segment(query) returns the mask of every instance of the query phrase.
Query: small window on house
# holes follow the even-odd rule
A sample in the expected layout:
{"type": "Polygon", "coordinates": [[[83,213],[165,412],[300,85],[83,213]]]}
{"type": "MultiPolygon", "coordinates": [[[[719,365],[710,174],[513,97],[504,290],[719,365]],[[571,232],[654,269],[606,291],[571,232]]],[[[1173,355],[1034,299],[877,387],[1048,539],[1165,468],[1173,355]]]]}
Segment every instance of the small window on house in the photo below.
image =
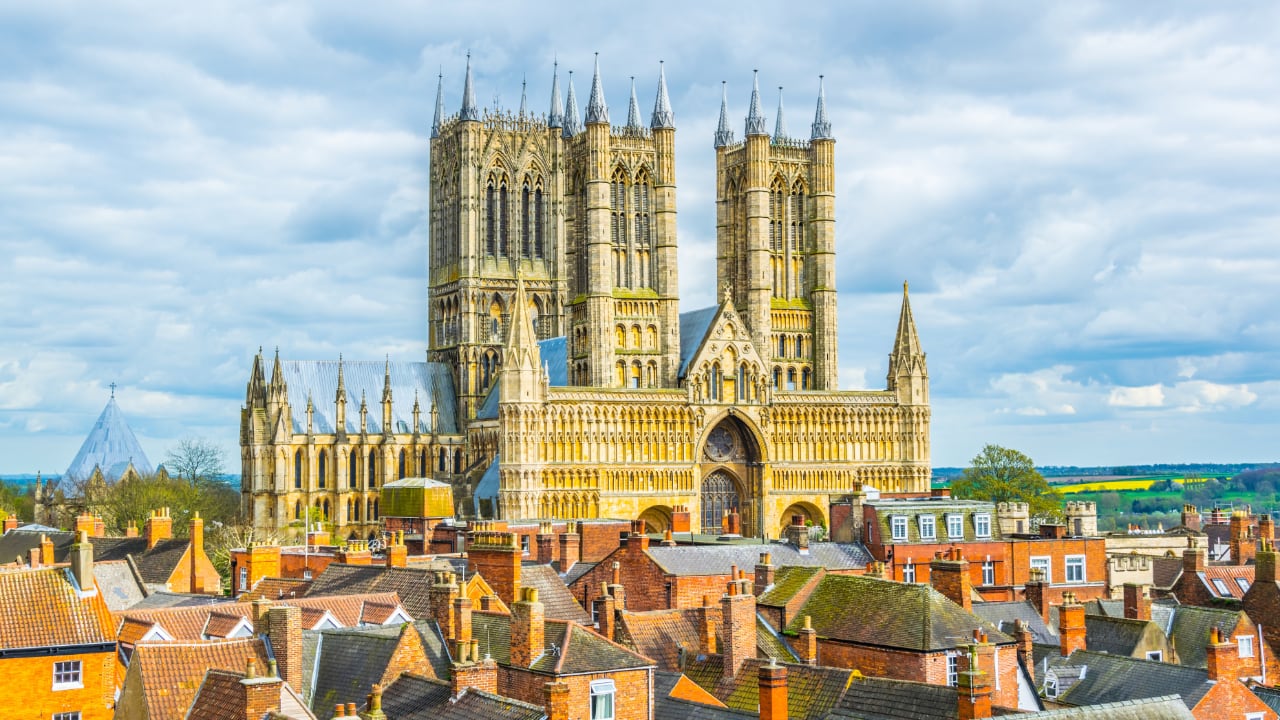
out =
{"type": "Polygon", "coordinates": [[[1263,712],[1247,712],[1244,716],[1245,720],[1264,720],[1267,715],[1263,712]]]}
{"type": "Polygon", "coordinates": [[[1249,590],[1250,584],[1249,580],[1245,578],[1241,577],[1237,577],[1235,580],[1237,584],[1243,592],[1247,592],[1249,590]]]}
{"type": "Polygon", "coordinates": [[[963,514],[953,513],[946,516],[948,537],[954,539],[963,538],[964,532],[963,514]]]}
{"type": "Polygon", "coordinates": [[[975,536],[984,538],[991,537],[991,519],[989,514],[986,513],[974,514],[975,532],[975,536]]]}
{"type": "Polygon", "coordinates": [[[1254,657],[1254,647],[1253,643],[1254,637],[1246,635],[1237,637],[1238,652],[1239,658],[1250,658],[1254,657]]]}
{"type": "Polygon", "coordinates": [[[1065,560],[1066,583],[1081,583],[1085,582],[1085,556],[1080,555],[1074,556],[1067,556],[1065,560]]]}
{"type": "Polygon", "coordinates": [[[1044,688],[1046,697],[1051,698],[1056,698],[1058,695],[1058,684],[1056,676],[1050,675],[1046,678],[1044,688]]]}
{"type": "Polygon", "coordinates": [[[936,518],[932,515],[922,515],[918,517],[920,538],[923,540],[932,540],[936,538],[936,518]]]}
{"type": "Polygon", "coordinates": [[[64,712],[54,713],[52,716],[52,720],[81,720],[82,716],[80,711],[74,711],[70,712],[64,712]]]}
{"type": "Polygon", "coordinates": [[[613,680],[597,680],[590,683],[590,720],[611,720],[615,719],[614,702],[616,690],[613,680]]]}
{"type": "Polygon", "coordinates": [[[982,585],[995,585],[995,574],[994,561],[987,560],[982,563],[982,585]]]}
{"type": "Polygon", "coordinates": [[[959,654],[954,652],[949,652],[946,657],[947,665],[947,685],[953,687],[958,685],[959,663],[959,654]]]}
{"type": "Polygon", "coordinates": [[[53,691],[83,688],[82,675],[82,663],[78,660],[54,662],[52,687],[53,691]]]}
{"type": "Polygon", "coordinates": [[[1162,651],[1148,651],[1146,654],[1146,659],[1152,661],[1158,662],[1162,662],[1163,658],[1162,651]]]}
{"type": "Polygon", "coordinates": [[[916,569],[913,561],[909,559],[903,568],[903,581],[909,583],[916,583],[916,569]]]}
{"type": "Polygon", "coordinates": [[[242,592],[248,590],[248,567],[239,567],[239,588],[242,592]]]}
{"type": "Polygon", "coordinates": [[[530,543],[528,535],[521,535],[521,549],[523,554],[528,554],[530,551],[530,543]]]}
{"type": "Polygon", "coordinates": [[[891,529],[892,539],[896,541],[903,541],[907,540],[908,534],[908,529],[907,518],[904,516],[893,516],[891,519],[891,529]]]}
{"type": "Polygon", "coordinates": [[[1230,596],[1231,594],[1226,582],[1223,579],[1217,578],[1212,579],[1212,583],[1218,594],[1222,596],[1230,596]]]}
{"type": "Polygon", "coordinates": [[[1047,556],[1030,557],[1029,567],[1033,569],[1039,569],[1043,571],[1043,577],[1045,582],[1052,584],[1051,571],[1051,558],[1047,556]]]}

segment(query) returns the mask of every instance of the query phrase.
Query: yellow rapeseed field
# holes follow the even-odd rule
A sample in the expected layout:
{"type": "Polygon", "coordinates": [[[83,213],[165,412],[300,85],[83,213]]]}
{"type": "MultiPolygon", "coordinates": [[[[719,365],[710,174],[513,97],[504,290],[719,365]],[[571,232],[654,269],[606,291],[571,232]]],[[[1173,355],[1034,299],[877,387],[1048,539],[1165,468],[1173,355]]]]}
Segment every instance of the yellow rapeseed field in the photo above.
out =
{"type": "MultiPolygon", "coordinates": [[[[1115,480],[1059,485],[1053,487],[1063,494],[1083,492],[1100,492],[1134,490],[1148,490],[1156,481],[1152,479],[1136,479],[1134,480],[1115,480]]],[[[1175,482],[1182,483],[1182,478],[1174,478],[1175,482]]]]}

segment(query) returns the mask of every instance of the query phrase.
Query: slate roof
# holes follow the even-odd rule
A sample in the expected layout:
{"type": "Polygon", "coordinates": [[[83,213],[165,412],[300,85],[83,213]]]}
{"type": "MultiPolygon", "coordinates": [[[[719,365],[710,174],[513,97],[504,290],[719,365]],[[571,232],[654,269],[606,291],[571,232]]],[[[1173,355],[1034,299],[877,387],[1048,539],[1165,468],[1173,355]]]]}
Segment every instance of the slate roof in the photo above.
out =
{"type": "Polygon", "coordinates": [[[1017,715],[1018,719],[1041,720],[1191,720],[1195,717],[1183,702],[1176,696],[1169,696],[1094,705],[1090,706],[1041,711],[1017,715]]]}
{"type": "Polygon", "coordinates": [[[1169,589],[1176,583],[1182,572],[1183,562],[1182,557],[1154,557],[1152,561],[1153,578],[1152,583],[1153,587],[1164,589],[1169,589]]]}
{"type": "Polygon", "coordinates": [[[387,717],[399,720],[417,720],[417,718],[436,717],[435,711],[451,699],[451,686],[449,682],[410,673],[404,673],[384,689],[382,699],[382,708],[387,717]]]}
{"type": "MultiPolygon", "coordinates": [[[[457,401],[451,371],[447,364],[434,362],[341,361],[344,384],[347,394],[346,433],[360,433],[360,404],[363,395],[369,411],[366,418],[368,434],[383,433],[381,403],[386,375],[389,367],[392,396],[392,433],[431,432],[430,422],[433,406],[439,423],[436,432],[443,434],[458,434],[457,401]],[[420,404],[419,428],[412,427],[414,400],[420,404]]],[[[281,361],[280,365],[286,382],[294,433],[306,433],[308,399],[312,404],[312,430],[316,433],[333,433],[335,429],[337,384],[339,361],[281,361]]]]}
{"type": "Polygon", "coordinates": [[[770,552],[775,566],[799,566],[822,567],[829,569],[852,569],[863,568],[874,559],[862,544],[811,543],[808,554],[802,554],[793,545],[782,543],[733,545],[691,545],[671,547],[650,546],[647,551],[650,558],[666,572],[679,576],[727,575],[733,565],[745,571],[755,566],[761,553],[770,552]]]}
{"type": "Polygon", "coordinates": [[[1149,631],[1159,631],[1158,627],[1149,621],[1087,614],[1085,618],[1087,645],[1089,649],[1114,655],[1133,656],[1149,631]]]}
{"type": "Polygon", "coordinates": [[[93,568],[94,576],[109,610],[114,612],[129,609],[146,598],[146,590],[141,580],[127,561],[95,561],[93,568]]]}
{"type": "Polygon", "coordinates": [[[585,625],[592,625],[591,615],[583,609],[554,568],[550,565],[541,565],[534,563],[524,563],[521,568],[521,586],[537,588],[539,601],[543,603],[546,618],[562,620],[569,620],[585,625]]]}
{"type": "Polygon", "coordinates": [[[825,717],[829,720],[955,720],[957,707],[957,690],[953,687],[867,676],[853,676],[847,690],[835,706],[825,717]]]}
{"type": "Polygon", "coordinates": [[[237,601],[248,602],[264,598],[273,600],[305,596],[313,581],[309,579],[272,577],[265,577],[259,579],[251,589],[238,596],[237,601]]]}
{"type": "MultiPolygon", "coordinates": [[[[262,639],[250,639],[197,643],[148,643],[138,646],[133,652],[126,684],[139,679],[142,684],[142,695],[147,707],[149,720],[182,720],[197,692],[207,670],[212,669],[235,670],[244,668],[248,656],[256,658],[259,668],[268,668],[268,655],[262,639]]],[[[121,698],[128,694],[122,691],[121,698]]]]}
{"type": "Polygon", "coordinates": [[[1029,601],[1022,601],[976,602],[972,604],[972,612],[995,626],[1004,633],[1013,636],[1015,620],[1022,620],[1031,630],[1034,643],[1058,646],[1059,639],[1056,627],[1047,624],[1029,601]]]}
{"type": "Polygon", "coordinates": [[[481,514],[480,500],[487,499],[495,503],[495,509],[500,486],[500,455],[496,454],[477,483],[473,495],[473,504],[477,515],[481,514]]]}
{"type": "Polygon", "coordinates": [[[727,708],[723,708],[697,703],[683,699],[664,696],[655,698],[653,716],[654,720],[753,720],[759,717],[758,712],[727,708]]]}
{"type": "MultiPolygon", "coordinates": [[[[680,668],[682,659],[689,660],[697,657],[701,649],[699,622],[700,609],[688,608],[635,612],[623,612],[619,614],[617,642],[656,662],[659,668],[674,672],[680,668]]],[[[763,618],[757,615],[756,626],[757,652],[764,657],[771,657],[784,662],[796,662],[800,660],[783,639],[776,634],[763,618]]],[[[709,618],[718,648],[723,645],[723,625],[721,608],[715,606],[708,609],[709,618]]]]}
{"type": "MultiPolygon", "coordinates": [[[[108,537],[95,537],[90,539],[95,561],[132,561],[143,582],[149,586],[164,586],[181,560],[189,544],[188,540],[175,538],[161,541],[151,550],[146,550],[146,538],[108,537]]],[[[53,544],[55,563],[67,562],[66,558],[76,534],[70,531],[44,532],[29,531],[25,527],[6,532],[0,539],[0,558],[28,557],[29,550],[39,547],[42,535],[46,535],[53,544]]]]}
{"type": "MultiPolygon", "coordinates": [[[[192,641],[202,639],[212,631],[228,627],[228,620],[234,623],[234,617],[248,618],[252,617],[252,603],[238,602],[207,606],[184,607],[143,610],[134,608],[118,614],[121,621],[130,620],[142,623],[158,624],[177,641],[192,641]]],[[[303,608],[328,610],[342,626],[350,627],[362,623],[367,603],[386,604],[397,604],[399,600],[395,593],[371,593],[360,595],[346,595],[311,598],[296,598],[279,604],[303,608]]]]}
{"type": "Polygon", "coordinates": [[[65,473],[64,477],[85,480],[91,476],[95,467],[101,468],[104,479],[110,482],[120,478],[130,463],[140,475],[151,475],[154,469],[119,408],[113,395],[108,402],[65,473]]]}
{"type": "Polygon", "coordinates": [[[453,570],[453,566],[446,561],[438,560],[424,564],[417,564],[407,567],[387,567],[383,565],[353,565],[333,562],[318,576],[314,578],[306,593],[306,598],[357,594],[394,592],[409,615],[417,619],[431,616],[428,592],[435,572],[453,570]]]}
{"type": "Polygon", "coordinates": [[[811,580],[824,569],[813,566],[782,566],[775,571],[774,584],[757,598],[757,604],[766,606],[777,607],[783,606],[789,601],[811,580]]]}
{"type": "Polygon", "coordinates": [[[568,586],[597,566],[599,562],[576,562],[563,577],[564,584],[568,586]]]}
{"type": "Polygon", "coordinates": [[[0,649],[8,651],[25,648],[44,648],[67,645],[114,644],[114,626],[101,594],[80,598],[69,569],[64,567],[39,567],[0,570],[0,649]]]}
{"type": "Polygon", "coordinates": [[[319,720],[327,720],[333,716],[335,703],[360,702],[384,676],[405,632],[417,632],[416,627],[405,626],[330,630],[313,633],[313,640],[304,651],[303,660],[304,695],[319,720]]]}
{"type": "Polygon", "coordinates": [[[547,715],[542,707],[470,688],[465,689],[456,700],[450,697],[450,683],[406,673],[385,688],[382,697],[382,708],[387,717],[396,720],[543,720],[547,715]]]}
{"type": "Polygon", "coordinates": [[[153,610],[166,608],[187,607],[204,607],[220,605],[235,602],[235,599],[230,597],[198,594],[176,593],[165,591],[158,591],[150,594],[140,602],[133,605],[129,610],[153,610]]]}
{"type": "Polygon", "coordinates": [[[1084,676],[1053,700],[1064,705],[1082,706],[1176,695],[1190,708],[1196,706],[1213,684],[1208,680],[1206,671],[1182,666],[1105,654],[1092,651],[1078,650],[1069,657],[1049,661],[1050,669],[1064,666],[1088,668],[1084,676]]]}
{"type": "MultiPolygon", "coordinates": [[[[650,660],[575,623],[548,619],[545,623],[544,635],[546,650],[535,661],[530,669],[538,673],[561,675],[606,672],[613,670],[653,667],[650,660]]],[[[489,655],[499,664],[510,665],[510,615],[481,612],[473,612],[472,636],[479,641],[481,652],[489,655]]]]}
{"type": "Polygon", "coordinates": [[[792,635],[803,626],[803,616],[811,616],[813,628],[819,637],[860,644],[904,649],[921,652],[946,650],[963,645],[979,628],[985,632],[993,644],[1008,644],[1014,641],[993,625],[954,603],[928,585],[896,582],[873,577],[828,575],[820,582],[786,631],[792,635]]]}
{"type": "Polygon", "coordinates": [[[1176,609],[1168,634],[1177,651],[1179,664],[1188,667],[1207,668],[1207,649],[1211,627],[1217,627],[1227,639],[1233,635],[1240,620],[1241,611],[1235,610],[1215,609],[1192,606],[1181,606],[1176,609]]]}
{"type": "Polygon", "coordinates": [[[1249,689],[1272,710],[1280,714],[1280,689],[1254,685],[1249,689]]]}
{"type": "MultiPolygon", "coordinates": [[[[839,701],[854,674],[853,670],[839,668],[783,663],[787,671],[788,701],[788,717],[792,720],[816,720],[825,716],[839,701]]],[[[755,658],[747,659],[738,673],[727,683],[722,681],[723,656],[716,654],[687,663],[684,669],[685,675],[731,708],[742,711],[757,712],[759,703],[758,670],[767,661],[755,658]]]]}
{"type": "Polygon", "coordinates": [[[720,308],[719,306],[711,306],[679,314],[680,362],[678,373],[678,377],[684,377],[689,365],[709,330],[720,308]]]}

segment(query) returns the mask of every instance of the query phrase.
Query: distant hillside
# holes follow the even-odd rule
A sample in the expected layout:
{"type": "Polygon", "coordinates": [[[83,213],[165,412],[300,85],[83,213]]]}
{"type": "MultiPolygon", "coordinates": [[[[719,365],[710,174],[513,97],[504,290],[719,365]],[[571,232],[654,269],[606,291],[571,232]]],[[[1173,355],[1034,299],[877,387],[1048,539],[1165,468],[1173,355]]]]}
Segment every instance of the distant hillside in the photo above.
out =
{"type": "MultiPolygon", "coordinates": [[[[1272,466],[1279,463],[1197,463],[1108,466],[1039,466],[1038,469],[1045,478],[1102,476],[1109,477],[1135,477],[1171,474],[1181,476],[1196,474],[1208,476],[1233,476],[1248,470],[1272,466]]],[[[934,482],[952,479],[960,476],[966,468],[960,467],[938,467],[932,469],[934,482]]]]}

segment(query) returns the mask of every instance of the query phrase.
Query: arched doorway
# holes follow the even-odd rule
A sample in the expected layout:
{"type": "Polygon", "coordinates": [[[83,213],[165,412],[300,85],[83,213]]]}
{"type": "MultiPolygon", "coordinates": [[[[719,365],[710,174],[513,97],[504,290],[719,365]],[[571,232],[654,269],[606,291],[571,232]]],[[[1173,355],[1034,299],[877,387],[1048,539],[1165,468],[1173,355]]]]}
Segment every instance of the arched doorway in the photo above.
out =
{"type": "Polygon", "coordinates": [[[728,512],[741,513],[741,497],[734,479],[727,471],[721,469],[713,472],[703,479],[701,490],[701,502],[702,514],[701,525],[703,533],[716,534],[720,531],[723,516],[728,512]]]}
{"type": "Polygon", "coordinates": [[[795,517],[800,517],[802,525],[826,527],[826,523],[824,515],[820,508],[808,502],[800,502],[792,504],[786,508],[778,519],[778,537],[786,537],[786,528],[792,524],[795,517]]]}
{"type": "Polygon", "coordinates": [[[657,505],[646,509],[640,514],[639,519],[645,522],[646,532],[651,533],[662,533],[671,528],[672,510],[669,506],[657,505]]]}

